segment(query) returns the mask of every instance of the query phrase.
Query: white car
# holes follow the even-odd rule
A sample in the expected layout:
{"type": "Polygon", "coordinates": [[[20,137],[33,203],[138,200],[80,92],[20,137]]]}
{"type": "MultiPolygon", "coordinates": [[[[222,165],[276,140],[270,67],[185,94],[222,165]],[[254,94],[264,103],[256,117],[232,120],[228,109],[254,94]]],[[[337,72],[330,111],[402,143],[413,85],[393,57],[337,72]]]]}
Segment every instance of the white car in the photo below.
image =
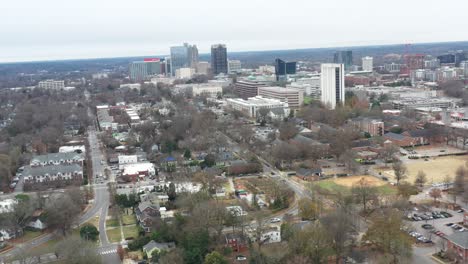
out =
{"type": "Polygon", "coordinates": [[[276,223],[281,222],[281,219],[279,218],[272,218],[270,221],[270,223],[276,223]]]}

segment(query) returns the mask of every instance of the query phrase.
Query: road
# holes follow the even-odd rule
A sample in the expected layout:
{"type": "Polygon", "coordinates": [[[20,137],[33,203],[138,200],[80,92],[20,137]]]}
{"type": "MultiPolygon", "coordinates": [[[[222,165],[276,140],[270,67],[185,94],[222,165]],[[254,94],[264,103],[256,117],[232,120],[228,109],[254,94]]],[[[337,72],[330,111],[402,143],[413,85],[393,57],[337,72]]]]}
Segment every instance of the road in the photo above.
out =
{"type": "MultiPolygon", "coordinates": [[[[102,184],[94,184],[94,202],[92,208],[87,211],[80,219],[80,224],[87,222],[94,217],[99,216],[99,237],[101,245],[97,252],[102,256],[103,263],[119,263],[121,262],[117,254],[117,245],[110,243],[107,236],[106,229],[106,220],[108,209],[110,204],[109,197],[109,192],[107,183],[102,184]]],[[[96,175],[104,175],[104,169],[107,165],[105,156],[103,155],[101,145],[98,139],[96,130],[94,126],[90,126],[88,130],[88,140],[90,148],[89,152],[92,162],[93,167],[92,169],[93,173],[91,182],[94,182],[96,175]]],[[[109,181],[114,183],[115,179],[112,176],[109,181]]]]}
{"type": "MultiPolygon", "coordinates": [[[[108,241],[105,224],[109,205],[110,204],[108,187],[107,183],[102,184],[93,184],[94,196],[94,200],[91,206],[80,218],[77,225],[82,225],[94,217],[99,216],[99,228],[100,233],[99,237],[101,245],[98,248],[98,252],[102,257],[103,263],[119,263],[121,262],[116,252],[117,244],[112,244],[108,241]]],[[[101,149],[99,140],[97,136],[97,132],[95,126],[90,126],[88,129],[88,139],[90,148],[89,151],[93,167],[92,170],[92,180],[89,181],[94,183],[94,178],[96,175],[103,174],[106,164],[101,162],[105,159],[101,149]]],[[[47,234],[17,246],[13,249],[3,254],[0,254],[0,262],[5,259],[8,259],[47,242],[54,238],[54,234],[47,234]]],[[[115,181],[115,179],[111,176],[110,181],[115,181]]],[[[89,115],[94,118],[90,110],[89,115]]]]}

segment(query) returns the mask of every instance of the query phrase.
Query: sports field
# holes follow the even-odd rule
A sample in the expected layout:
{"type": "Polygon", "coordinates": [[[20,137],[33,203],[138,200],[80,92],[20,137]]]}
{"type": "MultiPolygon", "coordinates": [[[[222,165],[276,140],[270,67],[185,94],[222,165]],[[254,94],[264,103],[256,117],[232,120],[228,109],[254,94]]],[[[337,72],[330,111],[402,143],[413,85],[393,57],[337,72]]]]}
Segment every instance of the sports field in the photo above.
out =
{"type": "MultiPolygon", "coordinates": [[[[407,168],[407,176],[408,176],[405,180],[411,183],[413,183],[415,179],[418,172],[422,171],[426,174],[427,180],[427,184],[438,183],[442,183],[447,176],[448,175],[453,181],[457,168],[465,165],[468,160],[468,156],[448,156],[446,157],[429,158],[427,162],[423,159],[413,160],[403,160],[407,168]]],[[[395,181],[393,171],[390,163],[388,168],[381,168],[380,170],[384,176],[388,177],[391,181],[395,181]]]]}
{"type": "Polygon", "coordinates": [[[370,185],[376,187],[379,192],[384,195],[392,195],[396,193],[396,189],[392,186],[386,182],[372,176],[364,175],[362,176],[355,176],[343,177],[332,179],[323,180],[311,183],[313,188],[318,188],[320,192],[324,192],[330,194],[335,194],[339,193],[346,194],[350,194],[352,186],[364,178],[370,185]]]}
{"type": "Polygon", "coordinates": [[[377,187],[377,186],[381,186],[387,184],[386,182],[378,178],[366,175],[361,175],[363,176],[353,176],[337,178],[332,180],[337,184],[349,187],[351,187],[362,179],[366,179],[365,180],[369,185],[377,187]]]}

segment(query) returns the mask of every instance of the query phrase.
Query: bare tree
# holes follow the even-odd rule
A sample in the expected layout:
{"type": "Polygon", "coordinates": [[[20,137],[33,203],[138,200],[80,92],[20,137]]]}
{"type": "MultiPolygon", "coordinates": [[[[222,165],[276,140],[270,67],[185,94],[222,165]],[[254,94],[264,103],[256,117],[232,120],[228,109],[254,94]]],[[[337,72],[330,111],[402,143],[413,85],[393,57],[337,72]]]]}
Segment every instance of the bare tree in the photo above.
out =
{"type": "Polygon", "coordinates": [[[66,260],[66,263],[77,264],[83,264],[94,263],[98,264],[101,263],[101,257],[97,254],[97,250],[96,245],[92,242],[83,240],[78,237],[74,237],[70,237],[65,239],[58,244],[55,251],[57,256],[62,259],[66,260]]]}
{"type": "Polygon", "coordinates": [[[425,171],[419,171],[416,177],[415,181],[415,185],[421,188],[422,188],[427,181],[427,178],[425,173],[423,172],[425,171]]]}
{"type": "Polygon", "coordinates": [[[352,242],[353,225],[350,218],[348,213],[342,208],[340,208],[333,212],[322,218],[321,222],[328,231],[328,233],[331,238],[331,247],[334,251],[336,255],[336,264],[342,263],[342,258],[349,252],[352,242]]]}
{"type": "Polygon", "coordinates": [[[395,178],[397,182],[397,185],[399,185],[401,180],[406,179],[407,177],[406,172],[407,174],[407,169],[405,165],[401,162],[403,161],[397,159],[392,163],[392,167],[394,172],[395,178]]]}
{"type": "Polygon", "coordinates": [[[398,147],[397,147],[393,145],[386,145],[382,150],[380,153],[380,157],[384,160],[386,168],[388,166],[388,162],[393,160],[395,158],[395,154],[399,151],[398,147]]]}
{"type": "Polygon", "coordinates": [[[290,122],[285,122],[280,125],[279,129],[280,135],[280,139],[283,140],[288,140],[296,136],[299,131],[295,124],[293,122],[289,121],[290,122]]]}
{"type": "Polygon", "coordinates": [[[364,212],[367,212],[367,204],[372,200],[376,198],[377,192],[376,188],[371,185],[369,181],[364,178],[362,178],[354,185],[353,186],[352,191],[353,195],[357,202],[361,203],[363,207],[364,212]]]}
{"type": "Polygon", "coordinates": [[[71,228],[73,224],[77,219],[81,211],[80,204],[77,204],[68,194],[64,194],[58,198],[52,199],[46,207],[45,212],[46,210],[47,220],[50,227],[54,227],[60,230],[65,237],[71,228]]]}
{"type": "Polygon", "coordinates": [[[429,196],[433,198],[434,199],[434,203],[436,203],[438,199],[442,197],[442,191],[440,189],[436,188],[432,188],[429,193],[429,196]]]}

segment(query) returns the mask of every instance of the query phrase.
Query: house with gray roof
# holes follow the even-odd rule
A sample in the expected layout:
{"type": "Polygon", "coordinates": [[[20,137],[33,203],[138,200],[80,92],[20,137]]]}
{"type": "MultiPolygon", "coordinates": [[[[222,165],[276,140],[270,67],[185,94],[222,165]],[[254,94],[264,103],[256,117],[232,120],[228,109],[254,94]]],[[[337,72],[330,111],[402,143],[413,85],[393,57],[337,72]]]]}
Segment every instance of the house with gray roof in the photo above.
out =
{"type": "Polygon", "coordinates": [[[174,242],[162,243],[154,242],[156,241],[152,240],[150,242],[143,246],[143,252],[145,252],[149,260],[150,259],[151,259],[153,254],[156,252],[160,253],[162,251],[169,251],[175,248],[176,246],[174,242]]]}
{"type": "Polygon", "coordinates": [[[80,165],[75,163],[69,164],[63,164],[56,165],[38,166],[25,166],[23,173],[24,181],[25,187],[24,185],[25,190],[30,190],[39,189],[44,186],[49,188],[53,187],[57,188],[62,187],[69,185],[81,185],[83,180],[83,167],[80,165]]]}
{"type": "Polygon", "coordinates": [[[84,159],[82,154],[81,154],[74,152],[70,152],[68,153],[51,153],[43,155],[39,155],[32,158],[30,162],[31,167],[32,166],[46,166],[51,165],[70,164],[74,163],[82,165],[84,159]]]}

